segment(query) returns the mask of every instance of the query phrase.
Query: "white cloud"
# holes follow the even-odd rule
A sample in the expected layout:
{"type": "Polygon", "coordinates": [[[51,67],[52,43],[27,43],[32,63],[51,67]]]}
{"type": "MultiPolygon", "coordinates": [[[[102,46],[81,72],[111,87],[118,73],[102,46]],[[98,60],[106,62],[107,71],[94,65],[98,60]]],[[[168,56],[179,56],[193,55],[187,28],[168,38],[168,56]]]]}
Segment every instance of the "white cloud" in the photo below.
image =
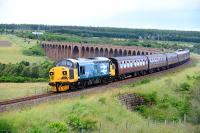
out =
{"type": "Polygon", "coordinates": [[[139,13],[151,11],[173,11],[171,10],[177,11],[194,10],[200,8],[200,0],[0,0],[0,23],[35,23],[46,24],[69,25],[88,25],[99,26],[103,21],[113,17],[124,13],[133,12],[137,12],[139,13]]]}

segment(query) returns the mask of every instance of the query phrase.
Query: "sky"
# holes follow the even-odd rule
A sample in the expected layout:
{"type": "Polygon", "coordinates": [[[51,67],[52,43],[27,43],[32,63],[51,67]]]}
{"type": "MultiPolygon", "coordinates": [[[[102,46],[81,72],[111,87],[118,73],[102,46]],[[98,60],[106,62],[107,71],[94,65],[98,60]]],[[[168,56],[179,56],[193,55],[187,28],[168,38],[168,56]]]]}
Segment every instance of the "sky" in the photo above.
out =
{"type": "Polygon", "coordinates": [[[133,28],[158,29],[183,30],[187,30],[200,31],[200,0],[0,0],[0,23],[28,24],[36,24],[59,25],[88,26],[103,27],[110,27],[133,28]]]}

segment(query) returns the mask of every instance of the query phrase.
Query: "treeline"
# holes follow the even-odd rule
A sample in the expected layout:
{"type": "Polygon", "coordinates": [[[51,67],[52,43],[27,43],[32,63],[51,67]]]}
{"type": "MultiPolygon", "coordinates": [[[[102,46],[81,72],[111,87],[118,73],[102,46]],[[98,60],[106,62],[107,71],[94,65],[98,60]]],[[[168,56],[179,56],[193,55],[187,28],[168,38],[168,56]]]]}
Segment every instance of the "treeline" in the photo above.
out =
{"type": "Polygon", "coordinates": [[[12,64],[6,64],[0,63],[0,82],[33,82],[44,81],[48,81],[48,75],[50,68],[52,68],[54,64],[52,62],[46,61],[42,63],[39,64],[35,63],[30,63],[26,61],[21,61],[20,63],[12,64]]]}
{"type": "Polygon", "coordinates": [[[38,25],[18,24],[0,24],[0,33],[10,30],[10,32],[15,32],[12,30],[41,30],[50,32],[55,33],[66,34],[70,34],[77,35],[83,37],[101,37],[116,38],[135,39],[151,40],[170,41],[194,42],[199,43],[200,43],[200,32],[192,31],[186,31],[166,30],[144,29],[139,29],[119,28],[99,27],[93,27],[73,26],[62,26],[42,25],[38,25]]]}

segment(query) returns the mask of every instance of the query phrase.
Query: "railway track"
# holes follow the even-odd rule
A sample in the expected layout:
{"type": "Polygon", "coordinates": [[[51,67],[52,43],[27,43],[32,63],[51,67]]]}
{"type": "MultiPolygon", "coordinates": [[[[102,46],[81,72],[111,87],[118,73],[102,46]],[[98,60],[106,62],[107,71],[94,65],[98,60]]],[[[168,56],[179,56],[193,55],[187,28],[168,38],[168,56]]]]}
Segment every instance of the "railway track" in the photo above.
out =
{"type": "Polygon", "coordinates": [[[8,100],[2,101],[0,102],[0,106],[5,105],[7,105],[21,102],[26,101],[32,100],[44,97],[46,97],[50,96],[54,94],[53,92],[47,92],[49,93],[40,94],[27,97],[20,98],[8,100]]]}
{"type": "Polygon", "coordinates": [[[148,77],[155,76],[159,76],[165,73],[170,72],[176,71],[179,69],[183,68],[188,65],[191,64],[192,61],[191,60],[179,66],[162,71],[157,72],[142,76],[132,78],[130,77],[124,80],[119,81],[110,83],[106,85],[103,85],[91,86],[83,90],[79,89],[72,90],[65,93],[58,93],[50,92],[42,94],[26,97],[14,99],[4,101],[0,101],[0,112],[3,112],[8,111],[14,109],[18,109],[18,108],[22,109],[25,107],[39,104],[40,103],[47,101],[51,101],[53,100],[60,99],[60,100],[72,97],[79,96],[83,94],[93,93],[98,90],[107,90],[113,88],[118,88],[122,86],[123,85],[137,81],[148,77]]]}

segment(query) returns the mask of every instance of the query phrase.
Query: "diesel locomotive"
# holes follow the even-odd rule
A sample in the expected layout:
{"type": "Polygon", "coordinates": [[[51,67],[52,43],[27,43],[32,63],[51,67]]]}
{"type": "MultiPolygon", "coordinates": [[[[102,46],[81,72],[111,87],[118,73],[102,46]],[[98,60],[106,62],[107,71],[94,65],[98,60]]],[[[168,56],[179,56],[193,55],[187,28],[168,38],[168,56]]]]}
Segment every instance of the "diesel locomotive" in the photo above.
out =
{"type": "Polygon", "coordinates": [[[127,56],[119,57],[105,58],[107,57],[83,58],[71,59],[69,58],[58,61],[56,66],[49,70],[49,75],[50,79],[49,80],[49,85],[52,86],[52,90],[56,92],[66,91],[70,89],[77,88],[84,88],[91,85],[100,84],[106,84],[113,81],[122,80],[130,76],[134,77],[163,70],[180,65],[186,62],[190,59],[190,50],[179,50],[172,53],[166,53],[149,55],[127,56]]]}

